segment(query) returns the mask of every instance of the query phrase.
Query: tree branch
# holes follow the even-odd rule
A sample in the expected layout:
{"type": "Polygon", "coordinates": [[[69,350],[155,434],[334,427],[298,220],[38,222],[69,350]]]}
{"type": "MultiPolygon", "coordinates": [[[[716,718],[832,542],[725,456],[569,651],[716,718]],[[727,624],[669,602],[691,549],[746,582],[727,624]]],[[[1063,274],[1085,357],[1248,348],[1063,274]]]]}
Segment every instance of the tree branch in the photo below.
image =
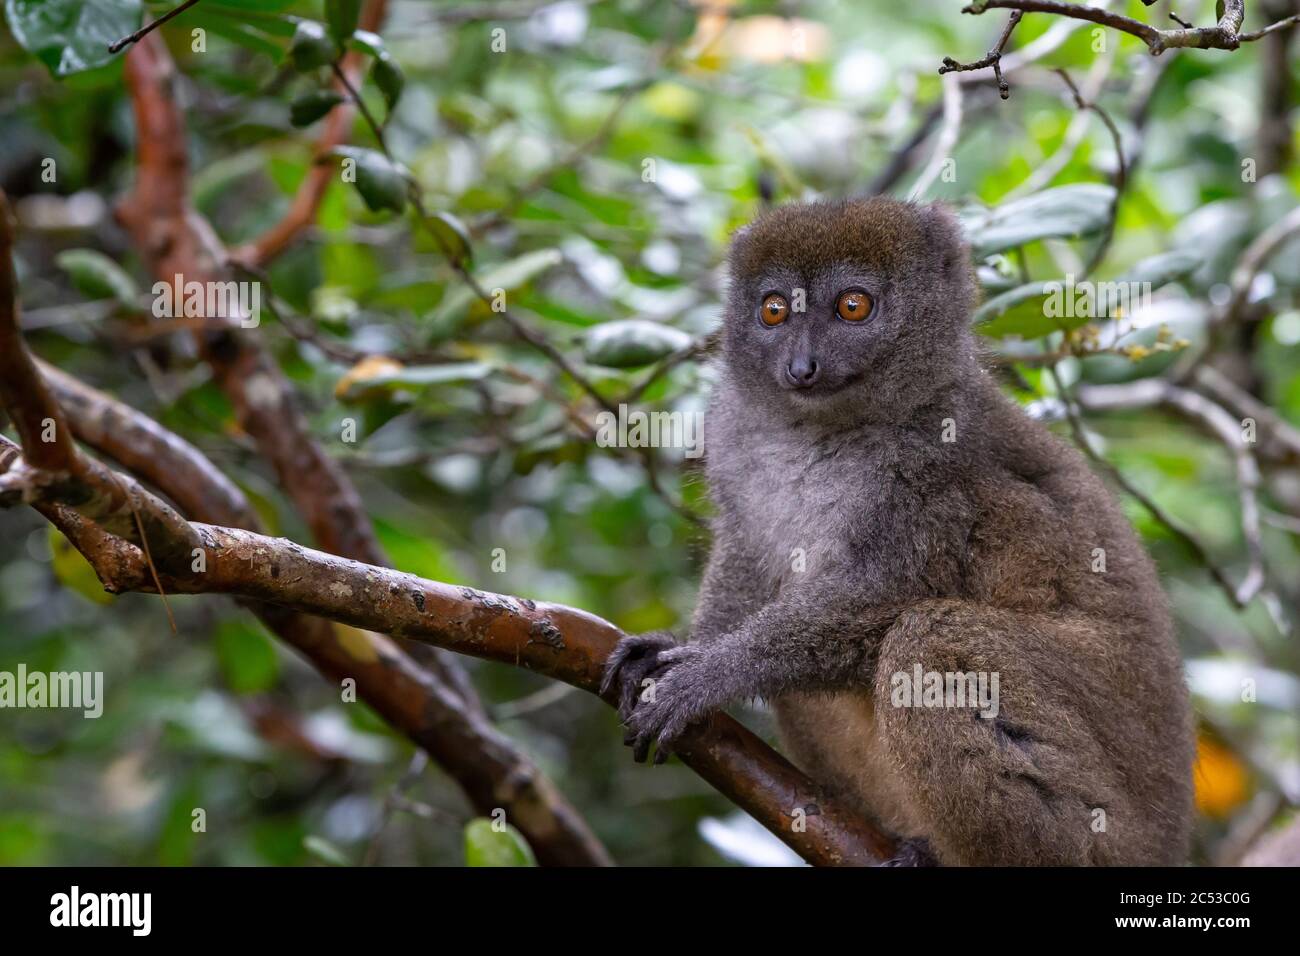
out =
{"type": "MultiPolygon", "coordinates": [[[[520,666],[591,692],[597,693],[605,659],[623,635],[613,624],[579,610],[439,583],[401,572],[360,563],[246,531],[194,523],[207,559],[206,573],[163,577],[164,588],[173,593],[220,593],[249,598],[371,630],[379,630],[482,658],[520,666]]],[[[870,864],[891,853],[892,842],[849,809],[839,805],[749,731],[726,715],[717,714],[691,731],[675,749],[683,761],[810,862],[825,865],[870,864]]],[[[93,552],[87,554],[111,593],[155,590],[142,556],[124,557],[116,550],[108,562],[93,552]]]]}
{"type": "MultiPolygon", "coordinates": [[[[187,558],[160,564],[163,590],[175,593],[222,593],[531,669],[595,693],[606,657],[623,634],[611,624],[585,612],[438,583],[237,529],[182,521],[166,503],[140,490],[140,510],[169,519],[152,521],[150,540],[187,558]],[[188,558],[194,547],[202,549],[205,570],[195,572],[188,558]]],[[[871,864],[891,855],[893,842],[852,809],[841,806],[763,742],[727,715],[718,714],[691,732],[678,750],[685,763],[813,864],[832,865],[871,864]]],[[[0,506],[28,500],[59,525],[93,565],[108,591],[157,591],[142,551],[61,507],[83,497],[78,490],[44,480],[44,473],[25,462],[7,440],[0,438],[0,453],[9,468],[0,478],[0,506]]],[[[451,719],[450,727],[431,715],[438,739],[450,733],[461,754],[491,770],[493,753],[485,748],[473,717],[447,701],[441,714],[451,719]]],[[[341,674],[355,677],[360,662],[379,688],[402,663],[401,651],[371,644],[351,650],[341,674]]],[[[0,377],[10,379],[9,367],[26,358],[12,298],[0,314],[7,348],[0,358],[0,377]]],[[[86,461],[85,470],[102,471],[121,484],[130,481],[80,454],[67,434],[61,434],[64,458],[86,461]]],[[[47,390],[36,388],[17,396],[14,411],[39,398],[45,411],[57,408],[47,390]]],[[[526,832],[529,826],[555,826],[553,815],[539,823],[522,815],[511,819],[526,832]]],[[[504,782],[494,774],[485,774],[497,788],[504,782]]],[[[0,248],[0,258],[8,259],[8,244],[0,248]]],[[[8,215],[1,196],[0,215],[8,215]]],[[[436,688],[429,674],[419,675],[436,688]]]]}
{"type": "Polygon", "coordinates": [[[181,4],[168,11],[161,16],[147,23],[134,33],[108,44],[108,52],[114,54],[126,47],[137,42],[154,30],[199,2],[199,0],[185,0],[181,4]]]}
{"type": "MultiPolygon", "coordinates": [[[[602,845],[537,768],[477,712],[465,718],[474,732],[467,736],[438,716],[459,707],[459,702],[390,639],[368,631],[339,632],[329,622],[259,602],[244,601],[272,631],[305,656],[328,678],[356,680],[358,696],[394,727],[404,733],[456,779],[478,807],[502,807],[511,821],[554,821],[544,826],[519,825],[544,865],[590,865],[610,862],[602,845]],[[484,746],[492,757],[482,757],[484,746]]],[[[241,492],[194,447],[144,415],[45,365],[41,369],[79,438],[148,480],[192,517],[257,531],[260,523],[241,492]]]]}
{"type": "Polygon", "coordinates": [[[1012,12],[999,39],[984,58],[970,63],[961,63],[950,57],[945,57],[938,73],[942,75],[951,72],[960,72],[977,71],[992,65],[1000,96],[1004,100],[1009,98],[1010,88],[1003,75],[1001,65],[1003,51],[1012,33],[1024,15],[1023,11],[1017,10],[1012,12]]]}
{"type": "Polygon", "coordinates": [[[1184,27],[1177,29],[1158,29],[1138,20],[1095,7],[1055,0],[977,0],[964,8],[963,13],[978,15],[990,9],[1005,9],[1029,13],[1046,13],[1088,21],[1112,28],[1139,38],[1145,43],[1151,55],[1158,55],[1169,49],[1186,48],[1236,50],[1242,43],[1255,41],[1275,31],[1294,24],[1300,18],[1290,17],[1257,31],[1241,33],[1245,10],[1244,0],[1225,0],[1223,15],[1213,27],[1184,27]]]}
{"type": "MultiPolygon", "coordinates": [[[[405,573],[360,563],[238,529],[195,523],[188,526],[205,554],[205,571],[193,572],[184,564],[162,577],[164,588],[170,593],[223,593],[372,630],[380,630],[479,657],[520,666],[596,693],[607,655],[623,635],[615,626],[583,611],[433,582],[405,573]]],[[[809,862],[826,865],[876,863],[892,850],[892,842],[847,808],[840,807],[802,774],[731,718],[718,714],[691,732],[677,749],[684,762],[775,833],[809,862]]],[[[92,525],[83,525],[63,514],[57,522],[92,564],[111,593],[156,591],[143,555],[92,525]]],[[[44,485],[34,502],[58,514],[64,510],[44,485]]],[[[26,465],[10,454],[10,473],[26,465]]],[[[375,664],[392,665],[381,647],[375,664]]],[[[0,438],[0,445],[16,450],[7,440],[0,438]]],[[[14,504],[0,495],[0,504],[14,504]]]]}
{"type": "Polygon", "coordinates": [[[1093,446],[1085,428],[1075,399],[1066,389],[1055,364],[1047,367],[1064,405],[1067,419],[1076,445],[1119,486],[1142,506],[1157,522],[1165,527],[1193,553],[1234,606],[1239,607],[1237,589],[1225,573],[1211,558],[1206,548],[1197,537],[1185,529],[1149,496],[1134,484],[1093,446]]]}
{"type": "MultiPolygon", "coordinates": [[[[377,564],[387,563],[359,495],[341,468],[315,441],[297,404],[293,388],[260,344],[227,315],[216,329],[197,330],[194,336],[219,388],[228,397],[241,428],[249,435],[308,524],[316,541],[328,550],[377,564]]],[[[137,179],[133,190],[119,205],[117,213],[156,276],[170,282],[176,274],[197,282],[233,282],[224,249],[209,224],[190,206],[185,121],[172,96],[173,66],[157,33],[139,42],[125,58],[125,73],[137,130],[137,179]]],[[[429,714],[422,715],[443,739],[438,752],[450,759],[442,765],[455,776],[480,812],[490,812],[502,803],[493,794],[493,782],[510,794],[512,776],[522,767],[536,768],[511,740],[491,731],[469,678],[455,661],[438,654],[426,658],[429,714]]],[[[549,803],[555,814],[538,807],[532,814],[512,819],[543,857],[547,843],[569,840],[568,851],[599,864],[608,860],[576,813],[555,793],[549,803]]]]}
{"type": "Polygon", "coordinates": [[[1116,156],[1116,171],[1114,179],[1114,191],[1102,236],[1081,273],[1082,278],[1089,277],[1102,262],[1112,243],[1117,222],[1119,205],[1128,183],[1128,173],[1122,138],[1117,126],[1109,114],[1092,100],[1086,100],[1066,70],[1056,69],[1067,86],[1079,111],[1091,111],[1101,119],[1111,138],[1116,156]]]}

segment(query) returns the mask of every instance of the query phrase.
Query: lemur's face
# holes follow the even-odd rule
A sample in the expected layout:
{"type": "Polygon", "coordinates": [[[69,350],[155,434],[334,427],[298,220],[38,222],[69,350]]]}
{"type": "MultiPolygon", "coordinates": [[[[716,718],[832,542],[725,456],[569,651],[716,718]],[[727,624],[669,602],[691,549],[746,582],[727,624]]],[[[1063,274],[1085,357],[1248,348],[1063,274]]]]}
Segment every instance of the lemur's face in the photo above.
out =
{"type": "Polygon", "coordinates": [[[767,214],[737,235],[731,255],[731,281],[724,338],[724,358],[736,382],[750,393],[780,396],[780,405],[798,416],[873,418],[873,410],[893,407],[900,392],[921,384],[939,352],[963,347],[972,294],[966,252],[950,218],[941,210],[882,199],[789,205],[767,214]]]}

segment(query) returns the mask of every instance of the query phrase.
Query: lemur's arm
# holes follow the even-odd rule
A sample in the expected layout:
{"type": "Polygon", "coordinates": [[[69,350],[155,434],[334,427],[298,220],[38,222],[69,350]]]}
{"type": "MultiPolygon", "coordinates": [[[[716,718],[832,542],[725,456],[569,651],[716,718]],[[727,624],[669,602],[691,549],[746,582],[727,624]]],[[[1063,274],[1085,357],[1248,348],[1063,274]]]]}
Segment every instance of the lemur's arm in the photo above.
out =
{"type": "Polygon", "coordinates": [[[726,633],[751,616],[759,612],[773,597],[762,585],[758,565],[759,557],[748,553],[741,545],[741,537],[729,527],[730,520],[724,512],[715,523],[714,538],[691,625],[690,640],[703,643],[726,633]]]}
{"type": "Polygon", "coordinates": [[[877,605],[865,589],[849,586],[842,580],[819,580],[787,588],[778,598],[727,631],[700,642],[678,645],[662,632],[630,637],[622,641],[607,666],[607,682],[623,681],[625,705],[623,715],[635,747],[634,758],[644,761],[653,742],[658,741],[657,763],[667,758],[673,740],[689,725],[739,699],[759,697],[770,698],[792,689],[809,690],[870,686],[872,656],[882,636],[901,610],[901,605],[877,605]]]}

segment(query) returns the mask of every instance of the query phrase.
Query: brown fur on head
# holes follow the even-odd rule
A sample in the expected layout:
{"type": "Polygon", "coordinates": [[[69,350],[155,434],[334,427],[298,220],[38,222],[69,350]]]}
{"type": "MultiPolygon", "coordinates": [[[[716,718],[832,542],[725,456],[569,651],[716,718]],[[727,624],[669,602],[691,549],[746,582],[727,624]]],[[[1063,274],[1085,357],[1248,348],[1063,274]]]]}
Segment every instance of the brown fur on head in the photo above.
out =
{"type": "Polygon", "coordinates": [[[735,236],[730,257],[731,280],[724,336],[724,360],[734,382],[755,399],[802,418],[869,421],[896,418],[923,403],[949,372],[974,368],[974,351],[968,323],[977,295],[969,253],[958,223],[944,205],[922,205],[879,198],[791,204],[766,213],[735,236]],[[836,299],[847,289],[861,289],[872,298],[872,312],[864,321],[846,322],[836,315],[836,299]],[[770,293],[782,294],[792,306],[788,318],[777,326],[765,325],[759,308],[770,293]],[[816,366],[812,385],[796,384],[787,371],[816,366]]]}

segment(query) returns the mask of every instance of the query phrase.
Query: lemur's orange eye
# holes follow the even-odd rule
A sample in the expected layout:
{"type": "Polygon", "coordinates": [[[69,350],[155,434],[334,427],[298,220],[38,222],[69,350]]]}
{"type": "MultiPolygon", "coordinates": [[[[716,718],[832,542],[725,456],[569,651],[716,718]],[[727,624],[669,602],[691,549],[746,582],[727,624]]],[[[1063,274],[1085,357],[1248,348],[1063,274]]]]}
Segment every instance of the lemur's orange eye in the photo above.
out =
{"type": "Polygon", "coordinates": [[[762,320],[766,325],[775,326],[785,321],[789,313],[789,306],[785,297],[777,293],[772,293],[765,297],[760,308],[760,315],[762,320]]]}
{"type": "Polygon", "coordinates": [[[847,321],[856,322],[864,319],[872,312],[872,299],[867,293],[857,290],[850,290],[841,294],[837,302],[836,311],[839,317],[847,321]]]}

